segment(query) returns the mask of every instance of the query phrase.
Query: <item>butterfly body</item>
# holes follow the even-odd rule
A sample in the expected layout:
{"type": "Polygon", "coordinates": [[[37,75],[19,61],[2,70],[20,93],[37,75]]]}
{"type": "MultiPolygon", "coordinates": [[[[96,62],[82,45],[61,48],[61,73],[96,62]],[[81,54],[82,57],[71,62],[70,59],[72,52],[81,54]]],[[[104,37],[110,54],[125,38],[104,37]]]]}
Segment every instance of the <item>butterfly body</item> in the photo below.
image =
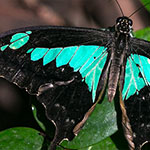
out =
{"type": "Polygon", "coordinates": [[[149,56],[150,43],[144,40],[136,39],[131,36],[132,26],[132,21],[126,17],[118,18],[115,26],[105,31],[96,29],[78,28],[56,27],[32,27],[15,30],[0,35],[0,75],[10,81],[16,84],[20,87],[26,89],[28,93],[36,95],[38,100],[44,105],[48,119],[55,123],[56,129],[56,133],[51,145],[51,150],[55,150],[57,145],[64,139],[72,140],[79,131],[93,110],[96,104],[102,97],[108,80],[108,97],[109,101],[112,101],[116,93],[117,86],[119,85],[121,94],[120,95],[122,101],[128,100],[133,95],[137,96],[139,91],[144,87],[149,85],[150,79],[148,72],[150,72],[149,63],[150,54],[149,56]],[[133,67],[137,71],[133,72],[133,67]]]}
{"type": "Polygon", "coordinates": [[[111,48],[109,49],[108,47],[108,52],[110,49],[111,55],[111,57],[110,62],[111,60],[109,72],[108,89],[108,97],[109,101],[112,101],[115,95],[119,79],[121,72],[121,67],[122,69],[122,77],[124,74],[125,63],[126,61],[127,55],[130,55],[130,47],[129,43],[131,35],[132,29],[132,20],[127,17],[121,17],[116,20],[116,25],[113,27],[111,27],[115,29],[110,29],[115,31],[113,32],[112,33],[112,39],[111,46],[107,46],[111,48]]]}

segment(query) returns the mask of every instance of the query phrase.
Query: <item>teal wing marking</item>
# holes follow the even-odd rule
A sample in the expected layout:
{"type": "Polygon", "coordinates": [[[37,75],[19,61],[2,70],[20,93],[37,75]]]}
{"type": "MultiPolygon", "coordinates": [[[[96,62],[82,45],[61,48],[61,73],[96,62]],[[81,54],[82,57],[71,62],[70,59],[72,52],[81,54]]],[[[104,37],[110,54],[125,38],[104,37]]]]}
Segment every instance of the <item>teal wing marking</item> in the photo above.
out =
{"type": "Polygon", "coordinates": [[[96,91],[98,84],[98,82],[100,78],[101,73],[107,58],[107,55],[106,48],[97,46],[80,46],[77,50],[70,62],[69,65],[74,68],[74,71],[79,71],[89,88],[89,91],[93,91],[92,92],[93,103],[95,101],[96,91]]]}
{"type": "Polygon", "coordinates": [[[22,46],[26,44],[29,40],[29,34],[33,33],[30,31],[26,31],[26,33],[17,33],[12,36],[10,40],[10,44],[7,44],[1,47],[0,48],[1,51],[3,51],[8,47],[14,50],[21,48],[22,46]]]}
{"type": "Polygon", "coordinates": [[[42,57],[43,61],[43,65],[47,65],[48,64],[54,60],[56,60],[56,67],[61,67],[61,66],[69,64],[69,66],[73,68],[75,73],[76,72],[79,71],[83,78],[83,82],[84,80],[88,86],[90,92],[92,92],[93,103],[95,101],[97,86],[98,86],[98,82],[107,58],[107,53],[106,48],[98,46],[90,45],[83,45],[79,46],[73,46],[62,48],[32,48],[27,51],[27,53],[31,53],[31,60],[34,61],[40,60],[42,57]]]}
{"type": "Polygon", "coordinates": [[[31,56],[31,60],[36,61],[44,57],[44,56],[47,52],[49,49],[50,48],[36,48],[32,51],[31,56]]]}
{"type": "Polygon", "coordinates": [[[130,54],[132,55],[128,57],[126,65],[125,74],[124,84],[122,94],[122,98],[123,100],[127,99],[131,96],[136,93],[138,94],[138,90],[139,92],[144,86],[148,86],[150,83],[150,75],[149,77],[150,71],[150,59],[147,58],[147,57],[135,54],[130,54]]]}
{"type": "MultiPolygon", "coordinates": [[[[61,52],[63,48],[54,48],[56,49],[52,49],[50,50],[49,48],[49,50],[45,56],[44,57],[43,61],[43,65],[45,65],[49,63],[55,59],[57,55],[61,52]]],[[[31,57],[31,59],[32,59],[32,58],[31,57]]]]}
{"type": "Polygon", "coordinates": [[[1,50],[2,51],[3,51],[10,45],[6,44],[8,45],[5,45],[0,48],[1,50]]]}
{"type": "Polygon", "coordinates": [[[68,64],[68,63],[78,48],[77,46],[72,46],[74,47],[67,47],[62,50],[59,54],[56,59],[56,67],[60,67],[60,66],[68,64]]]}

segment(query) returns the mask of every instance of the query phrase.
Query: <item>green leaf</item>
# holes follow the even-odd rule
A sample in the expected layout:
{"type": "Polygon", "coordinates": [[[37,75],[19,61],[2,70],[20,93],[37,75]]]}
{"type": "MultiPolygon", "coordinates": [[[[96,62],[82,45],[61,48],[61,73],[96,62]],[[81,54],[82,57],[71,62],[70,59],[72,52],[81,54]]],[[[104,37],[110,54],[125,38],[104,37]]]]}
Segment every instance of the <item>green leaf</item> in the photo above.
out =
{"type": "Polygon", "coordinates": [[[46,129],[46,128],[42,122],[38,119],[37,115],[37,111],[36,107],[32,104],[32,109],[33,115],[35,119],[43,131],[47,130],[46,129]]]}
{"type": "Polygon", "coordinates": [[[145,8],[147,8],[148,11],[150,12],[150,1],[149,0],[141,0],[142,3],[143,3],[144,6],[145,6],[145,8]],[[146,5],[147,3],[148,5],[146,5]],[[149,3],[149,4],[148,3],[149,3]],[[146,5],[146,6],[145,6],[146,5]]]}
{"type": "Polygon", "coordinates": [[[74,149],[79,149],[83,148],[88,147],[101,141],[108,137],[117,131],[116,111],[115,110],[114,105],[114,101],[110,103],[106,97],[105,97],[104,101],[100,104],[97,104],[97,105],[94,111],[85,124],[85,125],[81,131],[79,132],[78,136],[75,137],[73,141],[69,142],[67,141],[65,141],[61,144],[65,147],[66,147],[74,149]]]}
{"type": "Polygon", "coordinates": [[[89,146],[91,147],[80,149],[81,150],[118,150],[114,143],[111,139],[110,137],[107,138],[98,143],[94,145],[89,146]]]}
{"type": "Polygon", "coordinates": [[[36,130],[31,128],[17,127],[19,128],[13,128],[5,130],[1,132],[0,133],[0,150],[40,150],[42,146],[44,140],[42,136],[38,133],[40,132],[36,130]]]}
{"type": "Polygon", "coordinates": [[[139,30],[135,32],[134,31],[134,36],[138,38],[139,38],[150,41],[150,27],[146,28],[145,28],[141,30],[139,30]]]}

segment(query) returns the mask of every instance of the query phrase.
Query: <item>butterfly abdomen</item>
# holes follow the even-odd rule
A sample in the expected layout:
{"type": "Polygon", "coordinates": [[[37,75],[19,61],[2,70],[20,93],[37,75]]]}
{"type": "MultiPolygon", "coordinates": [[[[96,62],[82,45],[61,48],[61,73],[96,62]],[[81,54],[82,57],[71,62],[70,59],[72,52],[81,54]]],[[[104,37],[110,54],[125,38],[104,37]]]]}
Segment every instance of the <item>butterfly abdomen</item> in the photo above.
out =
{"type": "Polygon", "coordinates": [[[117,87],[120,74],[120,68],[122,64],[124,57],[124,55],[123,50],[122,52],[121,50],[119,54],[118,51],[112,51],[111,61],[109,74],[108,87],[108,100],[111,102],[113,99],[116,93],[116,91],[117,87]]]}

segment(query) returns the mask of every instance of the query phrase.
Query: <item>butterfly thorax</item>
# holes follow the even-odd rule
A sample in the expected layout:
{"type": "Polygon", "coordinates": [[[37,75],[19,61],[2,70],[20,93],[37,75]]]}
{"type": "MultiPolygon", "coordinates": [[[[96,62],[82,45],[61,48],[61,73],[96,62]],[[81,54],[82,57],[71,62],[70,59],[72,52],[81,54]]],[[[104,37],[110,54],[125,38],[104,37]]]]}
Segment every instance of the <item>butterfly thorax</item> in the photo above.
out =
{"type": "Polygon", "coordinates": [[[116,41],[115,45],[117,50],[119,49],[123,50],[121,49],[125,49],[124,48],[129,40],[132,34],[132,29],[133,31],[132,26],[132,20],[127,17],[124,16],[122,17],[117,18],[115,28],[115,43],[116,41]]]}
{"type": "Polygon", "coordinates": [[[109,74],[108,89],[108,95],[109,101],[112,101],[115,95],[118,83],[118,82],[120,75],[121,68],[125,58],[129,46],[128,45],[128,41],[129,41],[132,30],[132,20],[127,17],[120,17],[116,20],[115,31],[115,35],[113,44],[111,51],[111,57],[110,70],[109,74]]]}

